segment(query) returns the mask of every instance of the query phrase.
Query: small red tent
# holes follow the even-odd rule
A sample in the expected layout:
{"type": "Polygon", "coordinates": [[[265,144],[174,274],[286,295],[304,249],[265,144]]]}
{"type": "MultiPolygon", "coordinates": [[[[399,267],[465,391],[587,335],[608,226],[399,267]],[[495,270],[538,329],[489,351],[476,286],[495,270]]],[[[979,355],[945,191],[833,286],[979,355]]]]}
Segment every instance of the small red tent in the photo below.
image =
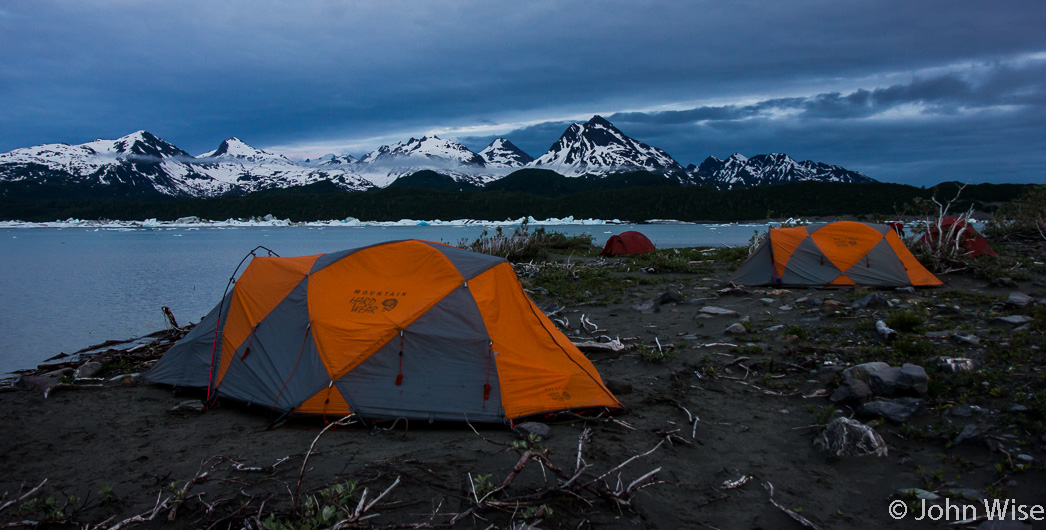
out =
{"type": "Polygon", "coordinates": [[[599,256],[610,256],[626,254],[642,254],[657,251],[652,242],[642,233],[635,231],[626,231],[620,234],[611,236],[607,241],[599,256]]]}
{"type": "Polygon", "coordinates": [[[997,252],[992,249],[985,238],[963,219],[954,217],[941,218],[939,223],[931,225],[925,234],[921,237],[921,242],[928,245],[942,237],[946,238],[950,241],[956,241],[961,243],[971,257],[975,257],[984,254],[997,255],[997,252]]]}

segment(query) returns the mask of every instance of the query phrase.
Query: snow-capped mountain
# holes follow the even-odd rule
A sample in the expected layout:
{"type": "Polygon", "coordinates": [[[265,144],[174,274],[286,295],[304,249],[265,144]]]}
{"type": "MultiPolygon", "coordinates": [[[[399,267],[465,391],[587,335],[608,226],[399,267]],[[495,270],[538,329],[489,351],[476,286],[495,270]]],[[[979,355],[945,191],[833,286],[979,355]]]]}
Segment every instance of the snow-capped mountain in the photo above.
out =
{"type": "Polygon", "coordinates": [[[341,188],[354,191],[374,187],[372,183],[347,170],[328,171],[296,165],[287,158],[256,149],[235,138],[224,141],[218,148],[197,158],[146,131],[139,131],[115,140],[97,140],[79,145],[55,144],[19,149],[0,155],[0,183],[16,183],[23,188],[35,186],[71,189],[103,195],[159,195],[177,197],[209,197],[244,194],[266,189],[308,184],[324,180],[332,181],[341,188]]]}
{"type": "Polygon", "coordinates": [[[313,160],[307,159],[300,163],[308,167],[327,168],[349,168],[358,161],[352,155],[344,155],[328,154],[313,160]]]}
{"type": "Polygon", "coordinates": [[[195,157],[144,130],[113,140],[97,140],[79,145],[51,144],[19,149],[0,154],[0,195],[45,198],[55,196],[126,196],[217,197],[328,181],[343,190],[354,191],[387,186],[398,178],[424,170],[432,170],[460,182],[482,185],[501,178],[520,168],[549,169],[569,177],[604,177],[619,172],[648,171],[683,184],[699,184],[728,189],[798,181],[869,182],[872,178],[840,167],[811,161],[798,162],[783,154],[761,155],[749,158],[736,154],[724,160],[709,156],[701,165],[684,167],[660,149],[631,138],[598,115],[587,122],[571,124],[548,151],[536,160],[505,139],[496,139],[478,154],[460,144],[433,136],[382,146],[358,159],[345,155],[330,155],[300,162],[253,147],[236,137],[223,141],[216,149],[195,157]]]}
{"type": "Polygon", "coordinates": [[[737,152],[723,161],[711,155],[696,168],[689,168],[698,180],[720,189],[733,189],[805,181],[841,182],[848,183],[874,182],[874,179],[860,173],[848,170],[838,166],[809,161],[797,162],[786,154],[774,153],[747,158],[737,152]]]}
{"type": "Polygon", "coordinates": [[[529,165],[555,171],[566,176],[600,175],[628,171],[651,171],[689,184],[689,175],[683,167],[664,151],[628,137],[605,119],[597,115],[584,124],[575,123],[569,126],[559,139],[546,153],[535,160],[529,165]]]}
{"type": "Polygon", "coordinates": [[[506,139],[498,138],[477,154],[484,160],[486,167],[493,168],[521,168],[532,162],[534,158],[523,151],[506,139]]]}
{"type": "Polygon", "coordinates": [[[481,185],[503,175],[490,173],[487,169],[483,158],[461,144],[433,136],[424,136],[420,139],[411,138],[406,142],[400,142],[393,145],[384,145],[360,158],[354,167],[357,173],[380,187],[384,187],[400,177],[424,170],[432,170],[449,176],[455,180],[481,185]]]}
{"type": "Polygon", "coordinates": [[[201,154],[195,158],[200,162],[215,162],[220,163],[225,162],[259,164],[294,165],[292,161],[282,155],[274,154],[252,147],[236,137],[233,137],[222,142],[216,150],[201,154]]]}

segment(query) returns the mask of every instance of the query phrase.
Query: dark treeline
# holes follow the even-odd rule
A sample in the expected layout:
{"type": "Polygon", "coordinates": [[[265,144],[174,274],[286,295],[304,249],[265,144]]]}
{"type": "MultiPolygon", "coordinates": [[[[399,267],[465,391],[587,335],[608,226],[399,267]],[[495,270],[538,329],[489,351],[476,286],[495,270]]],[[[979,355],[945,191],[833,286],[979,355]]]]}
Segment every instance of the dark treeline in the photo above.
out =
{"type": "MultiPolygon", "coordinates": [[[[957,184],[946,183],[930,188],[884,183],[853,184],[809,182],[724,191],[698,186],[648,186],[641,175],[609,182],[612,186],[576,191],[579,182],[557,182],[560,193],[551,193],[542,185],[542,194],[520,191],[517,185],[483,188],[459,186],[455,190],[446,180],[425,176],[414,181],[425,188],[399,185],[362,192],[343,192],[328,183],[251,194],[246,196],[205,199],[140,200],[103,198],[35,200],[0,199],[0,220],[47,221],[71,219],[170,220],[191,216],[214,220],[270,215],[295,221],[355,218],[367,221],[392,221],[402,219],[477,219],[500,220],[530,215],[536,218],[565,217],[632,220],[671,219],[686,221],[731,221],[810,216],[892,216],[900,214],[922,215],[914,206],[935,196],[944,202],[956,196],[957,184]]],[[[1018,196],[1027,186],[1007,184],[967,185],[952,210],[955,214],[971,206],[986,212],[1018,196]]]]}

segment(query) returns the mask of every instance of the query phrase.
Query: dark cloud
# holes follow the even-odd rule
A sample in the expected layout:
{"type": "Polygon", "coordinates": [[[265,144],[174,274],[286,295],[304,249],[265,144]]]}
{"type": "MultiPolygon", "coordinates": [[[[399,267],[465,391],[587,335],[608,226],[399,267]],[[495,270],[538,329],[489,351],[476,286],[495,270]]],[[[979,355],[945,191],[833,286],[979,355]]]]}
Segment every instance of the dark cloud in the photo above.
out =
{"type": "Polygon", "coordinates": [[[507,4],[469,0],[448,3],[426,0],[351,3],[314,0],[288,3],[263,0],[174,0],[170,2],[7,0],[0,11],[0,151],[49,142],[76,143],[146,129],[195,154],[212,149],[225,138],[237,135],[260,147],[343,141],[346,145],[402,133],[404,138],[434,129],[465,128],[483,123],[554,121],[515,132],[512,141],[536,157],[559,137],[563,116],[602,113],[635,137],[686,159],[703,149],[717,152],[775,145],[765,132],[792,127],[815,134],[812,123],[883,119],[916,104],[923,115],[910,118],[957,116],[1001,106],[1036,108],[1044,102],[1042,65],[1032,69],[1014,58],[1045,52],[1046,11],[1039,0],[987,3],[980,0],[849,2],[746,2],[609,0],[569,5],[551,0],[507,4]],[[618,109],[680,108],[689,110],[613,114],[618,109]],[[717,101],[725,103],[682,105],[685,101],[717,101]]]}

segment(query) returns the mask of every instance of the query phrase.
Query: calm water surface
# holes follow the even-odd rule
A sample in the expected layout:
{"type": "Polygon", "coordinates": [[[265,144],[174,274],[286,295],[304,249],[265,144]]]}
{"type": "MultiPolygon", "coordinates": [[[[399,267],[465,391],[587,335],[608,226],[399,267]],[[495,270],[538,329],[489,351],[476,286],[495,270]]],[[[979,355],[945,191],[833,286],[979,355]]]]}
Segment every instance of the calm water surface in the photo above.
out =
{"type": "MultiPolygon", "coordinates": [[[[416,238],[453,243],[478,237],[487,227],[473,226],[312,227],[186,228],[131,229],[61,228],[28,228],[0,229],[0,374],[31,367],[61,352],[69,353],[109,339],[128,339],[166,328],[161,306],[169,306],[181,325],[199,320],[219,301],[238,262],[259,244],[285,256],[325,253],[392,240],[416,238]]],[[[765,231],[765,225],[558,225],[546,229],[570,234],[589,233],[601,244],[611,235],[634,228],[643,232],[659,247],[745,245],[756,230],[765,231]]]]}

